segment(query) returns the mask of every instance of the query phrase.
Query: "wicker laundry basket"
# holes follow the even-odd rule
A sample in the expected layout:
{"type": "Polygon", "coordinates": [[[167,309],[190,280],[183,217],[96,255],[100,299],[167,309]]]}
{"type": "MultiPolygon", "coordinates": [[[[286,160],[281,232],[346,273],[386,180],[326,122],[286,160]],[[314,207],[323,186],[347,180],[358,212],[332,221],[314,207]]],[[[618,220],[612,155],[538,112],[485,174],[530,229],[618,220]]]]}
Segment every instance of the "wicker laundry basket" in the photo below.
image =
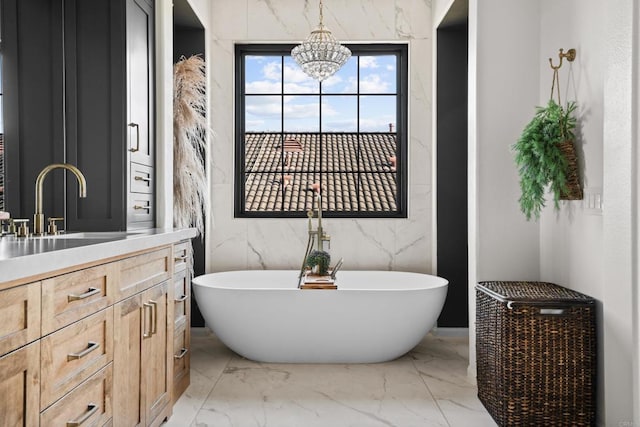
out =
{"type": "Polygon", "coordinates": [[[597,363],[595,300],[590,297],[554,284],[541,282],[495,282],[482,282],[476,286],[476,341],[478,397],[498,424],[504,426],[595,426],[597,363]]]}

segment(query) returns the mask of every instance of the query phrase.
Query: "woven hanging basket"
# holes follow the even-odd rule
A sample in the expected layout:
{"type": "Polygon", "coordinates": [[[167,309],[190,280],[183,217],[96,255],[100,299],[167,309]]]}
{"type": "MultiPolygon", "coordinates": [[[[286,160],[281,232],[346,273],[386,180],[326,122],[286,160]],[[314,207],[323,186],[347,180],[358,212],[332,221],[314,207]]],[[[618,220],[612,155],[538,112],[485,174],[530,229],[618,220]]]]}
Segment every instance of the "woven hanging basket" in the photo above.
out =
{"type": "Polygon", "coordinates": [[[567,161],[567,175],[566,177],[567,191],[561,191],[560,200],[583,200],[583,194],[578,171],[578,164],[575,147],[572,140],[566,140],[559,144],[559,146],[567,161]]]}

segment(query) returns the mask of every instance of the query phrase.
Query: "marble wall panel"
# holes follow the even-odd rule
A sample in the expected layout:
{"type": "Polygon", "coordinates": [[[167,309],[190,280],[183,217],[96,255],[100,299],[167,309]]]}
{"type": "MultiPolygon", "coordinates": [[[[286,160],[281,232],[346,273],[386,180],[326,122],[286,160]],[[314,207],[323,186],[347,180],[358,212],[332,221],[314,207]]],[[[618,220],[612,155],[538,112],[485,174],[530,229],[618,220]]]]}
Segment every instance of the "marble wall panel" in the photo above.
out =
{"type": "MultiPolygon", "coordinates": [[[[324,5],[325,23],[339,40],[359,42],[407,42],[410,50],[409,149],[409,217],[405,219],[327,219],[324,225],[332,236],[331,254],[334,260],[345,257],[345,269],[399,269],[426,272],[431,264],[431,233],[433,216],[430,195],[432,169],[431,118],[432,65],[430,36],[431,18],[430,0],[325,0],[324,5]]],[[[212,124],[212,169],[213,224],[210,228],[207,271],[272,268],[298,268],[302,255],[295,249],[306,246],[306,220],[276,219],[265,220],[233,218],[234,134],[234,43],[261,42],[296,43],[305,38],[318,22],[318,2],[310,0],[219,0],[211,4],[210,77],[212,124]]]]}

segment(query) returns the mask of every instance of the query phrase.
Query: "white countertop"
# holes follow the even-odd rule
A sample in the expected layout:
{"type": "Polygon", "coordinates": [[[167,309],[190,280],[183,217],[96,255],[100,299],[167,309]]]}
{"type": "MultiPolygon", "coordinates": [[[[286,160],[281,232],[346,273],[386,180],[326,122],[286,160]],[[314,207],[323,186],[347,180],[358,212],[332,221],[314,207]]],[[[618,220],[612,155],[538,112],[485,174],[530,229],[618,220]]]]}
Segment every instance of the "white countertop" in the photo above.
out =
{"type": "Polygon", "coordinates": [[[105,232],[69,233],[61,236],[18,238],[11,236],[0,237],[0,284],[10,281],[28,277],[120,255],[164,245],[195,237],[197,232],[194,228],[187,229],[154,229],[119,232],[105,232]]]}

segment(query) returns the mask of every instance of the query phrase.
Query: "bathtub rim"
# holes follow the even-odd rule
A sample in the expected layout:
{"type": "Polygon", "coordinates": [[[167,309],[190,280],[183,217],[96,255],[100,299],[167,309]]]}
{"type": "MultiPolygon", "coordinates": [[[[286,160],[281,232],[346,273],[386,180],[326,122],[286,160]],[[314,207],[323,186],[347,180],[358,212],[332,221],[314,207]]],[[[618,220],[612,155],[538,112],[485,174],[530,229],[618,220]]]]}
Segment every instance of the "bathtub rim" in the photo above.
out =
{"type": "MultiPolygon", "coordinates": [[[[426,273],[390,270],[344,270],[338,273],[337,289],[332,289],[332,291],[348,292],[403,292],[435,289],[443,287],[448,287],[449,281],[442,277],[426,273]],[[398,275],[407,275],[415,280],[421,277],[427,277],[431,282],[426,285],[407,287],[395,287],[373,288],[360,287],[354,288],[344,287],[340,288],[340,276],[345,273],[350,274],[355,273],[383,275],[393,274],[398,275]]],[[[314,291],[311,289],[302,290],[297,287],[298,274],[297,270],[274,269],[272,270],[257,269],[253,270],[232,270],[208,273],[191,278],[194,285],[221,290],[240,291],[314,291]],[[203,283],[206,277],[216,276],[221,277],[226,275],[239,274],[257,274],[261,272],[284,273],[295,274],[294,281],[290,287],[272,286],[276,283],[270,283],[270,287],[249,287],[227,286],[211,283],[203,283]]]]}

